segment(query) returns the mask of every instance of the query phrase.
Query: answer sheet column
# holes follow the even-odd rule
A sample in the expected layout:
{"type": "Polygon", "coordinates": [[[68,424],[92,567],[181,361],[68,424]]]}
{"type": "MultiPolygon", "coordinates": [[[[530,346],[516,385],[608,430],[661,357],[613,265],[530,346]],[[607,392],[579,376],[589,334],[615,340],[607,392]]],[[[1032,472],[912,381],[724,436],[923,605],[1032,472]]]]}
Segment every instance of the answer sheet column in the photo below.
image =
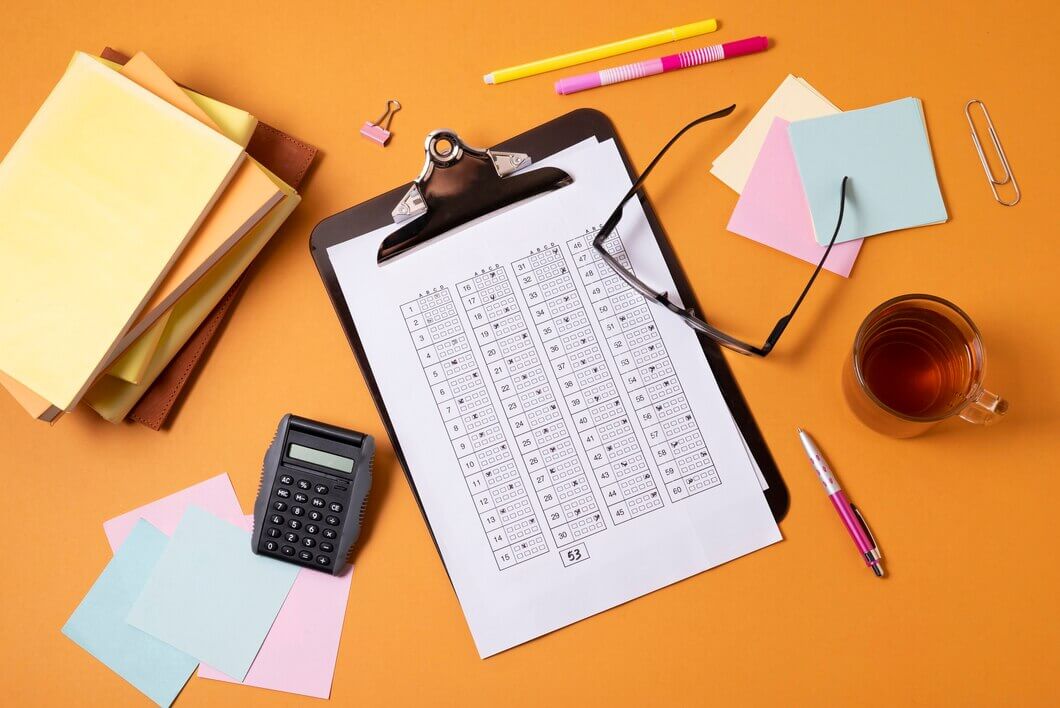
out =
{"type": "MultiPolygon", "coordinates": [[[[623,384],[633,402],[638,420],[672,501],[677,501],[719,485],[721,481],[658,330],[648,301],[620,278],[592,247],[592,234],[568,242],[575,264],[604,331],[608,348],[621,374],[623,384]]],[[[626,268],[633,270],[617,232],[609,237],[604,247],[626,268]]]]}
{"type": "Polygon", "coordinates": [[[548,552],[548,546],[505,435],[449,290],[443,287],[402,306],[402,312],[438,409],[444,423],[498,568],[502,570],[548,552]]]}
{"type": "Polygon", "coordinates": [[[505,414],[516,438],[516,448],[524,462],[556,544],[560,548],[606,529],[596,498],[581,463],[549,380],[507,274],[503,268],[495,267],[457,285],[457,292],[461,299],[505,414]]]}
{"type": "Polygon", "coordinates": [[[550,246],[513,263],[513,268],[567,405],[614,522],[618,524],[663,507],[663,501],[605,359],[563,255],[558,246],[550,246]]]}

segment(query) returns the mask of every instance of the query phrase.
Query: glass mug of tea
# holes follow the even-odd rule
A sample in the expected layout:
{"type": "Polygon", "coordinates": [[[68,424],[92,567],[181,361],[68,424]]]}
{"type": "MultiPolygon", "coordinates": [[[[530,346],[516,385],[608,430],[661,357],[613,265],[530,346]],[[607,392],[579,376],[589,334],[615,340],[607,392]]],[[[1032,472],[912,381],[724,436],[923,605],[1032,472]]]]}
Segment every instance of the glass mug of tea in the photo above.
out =
{"type": "Polygon", "coordinates": [[[1008,409],[1007,401],[984,389],[985,353],[979,330],[967,315],[954,304],[938,297],[922,294],[909,294],[890,299],[871,311],[858,330],[843,372],[843,391],[851,409],[868,426],[881,433],[897,437],[913,437],[941,421],[956,416],[978,425],[995,423],[1008,409]]]}

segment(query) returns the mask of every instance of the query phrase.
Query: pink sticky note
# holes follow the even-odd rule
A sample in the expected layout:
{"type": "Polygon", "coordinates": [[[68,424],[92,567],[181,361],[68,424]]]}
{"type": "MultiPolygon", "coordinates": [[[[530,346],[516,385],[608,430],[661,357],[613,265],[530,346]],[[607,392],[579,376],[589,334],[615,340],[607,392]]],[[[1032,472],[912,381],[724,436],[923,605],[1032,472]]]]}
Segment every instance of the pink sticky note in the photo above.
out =
{"type": "MultiPolygon", "coordinates": [[[[775,117],[728,224],[728,230],[816,265],[827,248],[817,244],[814,234],[812,218],[799,175],[788,133],[788,121],[775,117]]],[[[843,277],[848,277],[861,246],[862,239],[834,244],[824,268],[843,277]]]]}
{"type": "MultiPolygon", "coordinates": [[[[240,682],[205,664],[200,664],[197,676],[325,699],[329,698],[342,628],[352,579],[352,567],[338,577],[307,569],[300,571],[270,631],[244,680],[240,682]]],[[[239,524],[249,530],[252,526],[252,516],[248,516],[239,524]]]]}
{"type": "Polygon", "coordinates": [[[168,536],[172,536],[188,505],[196,505],[224,520],[240,526],[244,517],[228,475],[223,473],[197,484],[104,522],[104,530],[113,553],[120,547],[139,519],[143,518],[168,536]]]}

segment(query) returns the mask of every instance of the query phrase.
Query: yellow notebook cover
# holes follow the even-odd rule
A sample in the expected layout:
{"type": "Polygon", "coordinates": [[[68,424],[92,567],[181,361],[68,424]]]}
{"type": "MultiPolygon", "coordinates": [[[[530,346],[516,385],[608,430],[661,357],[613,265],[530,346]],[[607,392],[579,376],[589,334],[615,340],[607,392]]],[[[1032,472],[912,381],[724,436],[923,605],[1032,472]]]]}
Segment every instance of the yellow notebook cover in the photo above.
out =
{"type": "MultiPolygon", "coordinates": [[[[143,334],[220,258],[233,246],[283,198],[283,192],[249,159],[243,163],[200,226],[154,292],[139,316],[117,345],[111,358],[106,363],[107,367],[143,334]]],[[[146,54],[138,53],[121,70],[122,74],[214,130],[218,130],[217,124],[174,82],[146,54]]]]}
{"type": "Polygon", "coordinates": [[[244,159],[242,148],[91,57],[79,52],[0,166],[0,370],[57,407],[69,410],[99,373],[108,356],[244,159]]]}

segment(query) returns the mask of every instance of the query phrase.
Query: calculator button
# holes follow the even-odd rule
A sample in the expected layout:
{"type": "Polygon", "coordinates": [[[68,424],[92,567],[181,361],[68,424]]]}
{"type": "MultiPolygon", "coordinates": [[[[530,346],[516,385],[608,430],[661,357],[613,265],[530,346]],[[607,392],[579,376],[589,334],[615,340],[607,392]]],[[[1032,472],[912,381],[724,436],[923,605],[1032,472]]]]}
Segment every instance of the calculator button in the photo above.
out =
{"type": "Polygon", "coordinates": [[[277,550],[278,545],[275,541],[269,540],[264,544],[264,548],[268,551],[272,552],[277,550]]]}
{"type": "Polygon", "coordinates": [[[275,493],[277,497],[287,499],[290,495],[290,490],[284,488],[276,489],[275,493]]]}
{"type": "Polygon", "coordinates": [[[313,507],[322,508],[325,506],[325,501],[320,498],[313,498],[312,503],[313,507]]]}
{"type": "Polygon", "coordinates": [[[330,560],[327,556],[323,555],[319,555],[316,559],[317,563],[322,566],[327,566],[330,564],[330,560]]]}
{"type": "Polygon", "coordinates": [[[335,539],[337,536],[336,532],[333,529],[325,528],[322,532],[323,537],[329,539],[335,539]]]}
{"type": "Polygon", "coordinates": [[[328,515],[325,520],[327,524],[335,526],[339,525],[340,521],[339,517],[328,515]]]}
{"type": "Polygon", "coordinates": [[[330,552],[334,550],[334,546],[330,543],[325,541],[320,543],[319,546],[320,550],[324,552],[330,552]]]}
{"type": "Polygon", "coordinates": [[[321,512],[315,510],[311,510],[308,515],[309,520],[317,521],[321,520],[322,516],[321,512]]]}
{"type": "Polygon", "coordinates": [[[286,474],[280,476],[279,480],[281,484],[288,485],[293,484],[293,476],[286,474]]]}
{"type": "Polygon", "coordinates": [[[304,515],[305,511],[304,507],[293,507],[291,510],[292,515],[296,516],[300,516],[304,515]]]}
{"type": "Polygon", "coordinates": [[[273,505],[274,510],[281,512],[287,510],[287,503],[280,501],[276,501],[273,505]]]}
{"type": "Polygon", "coordinates": [[[319,530],[318,526],[314,524],[307,524],[305,528],[306,533],[312,534],[316,534],[319,530]]]}
{"type": "Polygon", "coordinates": [[[332,502],[329,506],[330,511],[337,513],[340,513],[343,509],[343,505],[337,502],[332,502]]]}
{"type": "Polygon", "coordinates": [[[299,539],[298,535],[292,532],[287,532],[284,537],[287,542],[292,543],[297,543],[299,539]]]}
{"type": "Polygon", "coordinates": [[[284,517],[278,514],[273,514],[270,518],[270,522],[274,524],[281,525],[284,523],[284,517]]]}
{"type": "Polygon", "coordinates": [[[310,489],[311,485],[309,481],[303,479],[298,481],[297,486],[299,489],[306,490],[310,489]]]}
{"type": "Polygon", "coordinates": [[[309,561],[313,559],[313,553],[307,550],[301,550],[298,555],[300,559],[305,561],[309,561]]]}
{"type": "Polygon", "coordinates": [[[299,492],[294,495],[294,500],[299,503],[304,503],[308,501],[308,496],[303,493],[299,492]]]}
{"type": "Polygon", "coordinates": [[[323,495],[327,495],[329,491],[328,487],[322,484],[317,484],[314,489],[315,493],[323,495]]]}
{"type": "Polygon", "coordinates": [[[267,530],[267,535],[272,538],[276,538],[280,536],[281,532],[278,528],[272,527],[267,530]]]}
{"type": "Polygon", "coordinates": [[[296,519],[292,519],[288,521],[288,526],[292,529],[297,530],[301,528],[301,522],[296,519]]]}
{"type": "Polygon", "coordinates": [[[295,552],[294,547],[284,545],[281,549],[282,553],[287,556],[293,556],[295,552]]]}
{"type": "Polygon", "coordinates": [[[302,540],[302,544],[308,548],[312,548],[316,543],[314,539],[305,536],[302,540]]]}

